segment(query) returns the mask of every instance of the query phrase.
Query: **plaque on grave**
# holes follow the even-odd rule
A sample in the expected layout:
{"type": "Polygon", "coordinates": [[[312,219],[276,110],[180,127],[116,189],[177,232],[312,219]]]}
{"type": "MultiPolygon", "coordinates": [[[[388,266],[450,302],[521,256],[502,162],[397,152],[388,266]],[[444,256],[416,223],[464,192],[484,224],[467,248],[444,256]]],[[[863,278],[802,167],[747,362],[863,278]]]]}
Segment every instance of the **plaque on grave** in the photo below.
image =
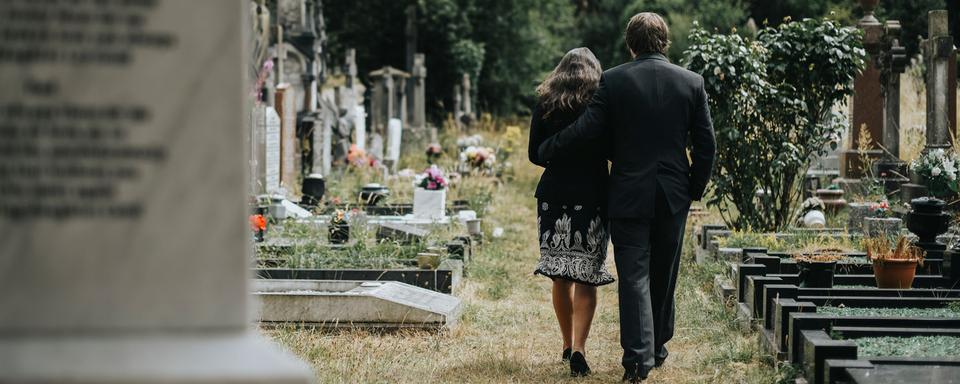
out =
{"type": "Polygon", "coordinates": [[[0,26],[22,32],[0,35],[0,117],[3,124],[0,154],[0,227],[5,236],[0,252],[0,383],[63,382],[182,382],[306,383],[309,375],[304,366],[276,350],[250,330],[248,279],[250,233],[247,228],[245,134],[252,101],[249,97],[248,4],[231,0],[192,2],[170,1],[0,2],[0,26]]]}

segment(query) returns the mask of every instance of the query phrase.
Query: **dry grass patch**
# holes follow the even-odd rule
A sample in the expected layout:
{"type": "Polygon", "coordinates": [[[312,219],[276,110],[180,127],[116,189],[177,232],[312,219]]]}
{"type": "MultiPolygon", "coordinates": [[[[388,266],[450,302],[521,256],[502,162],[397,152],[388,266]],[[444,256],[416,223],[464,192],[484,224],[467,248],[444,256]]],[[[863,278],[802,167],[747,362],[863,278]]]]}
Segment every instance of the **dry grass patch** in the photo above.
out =
{"type": "MultiPolygon", "coordinates": [[[[568,368],[560,362],[561,341],[550,303],[550,280],[532,274],[538,255],[535,202],[532,196],[539,171],[526,163],[517,165],[515,180],[498,188],[484,223],[486,232],[496,226],[505,228],[505,237],[490,240],[475,257],[459,294],[466,306],[458,327],[449,332],[371,332],[359,330],[312,330],[285,328],[267,333],[310,363],[320,383],[545,383],[617,383],[621,376],[616,284],[599,288],[599,305],[586,353],[595,375],[580,379],[568,378],[568,368]]],[[[666,365],[652,373],[650,383],[775,383],[790,372],[776,370],[759,349],[755,335],[740,333],[731,311],[718,302],[711,290],[713,275],[722,271],[719,265],[701,266],[694,264],[690,236],[677,292],[678,307],[676,336],[668,346],[672,354],[666,365]]],[[[613,270],[612,254],[607,260],[613,270]]]]}

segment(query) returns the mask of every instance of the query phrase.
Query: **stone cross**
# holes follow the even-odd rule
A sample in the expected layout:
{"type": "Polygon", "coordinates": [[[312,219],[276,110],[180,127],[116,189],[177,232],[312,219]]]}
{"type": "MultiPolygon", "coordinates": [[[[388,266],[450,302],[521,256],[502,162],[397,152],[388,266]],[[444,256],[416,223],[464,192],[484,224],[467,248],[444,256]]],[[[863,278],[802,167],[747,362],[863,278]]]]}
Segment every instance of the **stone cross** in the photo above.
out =
{"type": "Polygon", "coordinates": [[[946,10],[933,10],[928,13],[928,39],[923,43],[927,72],[926,86],[927,94],[927,148],[944,148],[950,146],[951,134],[950,126],[955,117],[949,115],[950,108],[949,104],[950,86],[949,75],[950,65],[949,61],[954,53],[953,39],[948,32],[948,15],[946,10]]]}
{"type": "Polygon", "coordinates": [[[900,74],[904,72],[908,59],[906,55],[906,49],[899,42],[901,27],[900,22],[895,20],[888,20],[884,27],[885,31],[882,48],[878,57],[878,65],[881,75],[882,92],[884,100],[883,117],[883,127],[882,144],[891,160],[898,160],[900,155],[899,151],[900,99],[900,74]]]}
{"type": "Polygon", "coordinates": [[[427,74],[427,70],[425,66],[425,54],[419,53],[414,56],[414,65],[412,71],[411,83],[413,84],[412,91],[412,101],[409,115],[411,128],[421,130],[426,127],[425,94],[425,81],[427,74]]]}
{"type": "Polygon", "coordinates": [[[310,383],[310,374],[306,366],[271,344],[252,329],[249,267],[251,260],[245,140],[254,96],[250,95],[249,2],[211,0],[199,2],[165,1],[115,2],[0,2],[0,24],[24,33],[0,35],[0,73],[0,117],[6,132],[0,143],[13,151],[0,152],[3,182],[0,197],[0,321],[0,383],[310,383]],[[56,33],[65,26],[60,15],[70,15],[69,34],[56,33]],[[111,21],[140,20],[136,25],[111,21]],[[115,40],[93,39],[105,35],[115,36],[115,40]]]}
{"type": "Polygon", "coordinates": [[[400,119],[405,123],[406,111],[406,94],[404,85],[411,74],[406,72],[387,66],[377,70],[373,71],[369,74],[374,84],[373,98],[371,101],[371,128],[382,135],[386,133],[386,130],[389,119],[394,118],[400,119]]]}

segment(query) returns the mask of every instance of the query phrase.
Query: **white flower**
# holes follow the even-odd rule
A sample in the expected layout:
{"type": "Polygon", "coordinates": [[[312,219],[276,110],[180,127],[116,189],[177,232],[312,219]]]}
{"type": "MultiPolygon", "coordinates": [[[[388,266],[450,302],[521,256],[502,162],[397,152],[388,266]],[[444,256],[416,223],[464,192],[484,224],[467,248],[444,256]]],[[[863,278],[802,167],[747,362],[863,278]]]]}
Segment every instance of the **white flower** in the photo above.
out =
{"type": "Polygon", "coordinates": [[[935,177],[940,175],[941,173],[941,171],[940,167],[936,166],[934,166],[931,170],[931,175],[935,177]]]}

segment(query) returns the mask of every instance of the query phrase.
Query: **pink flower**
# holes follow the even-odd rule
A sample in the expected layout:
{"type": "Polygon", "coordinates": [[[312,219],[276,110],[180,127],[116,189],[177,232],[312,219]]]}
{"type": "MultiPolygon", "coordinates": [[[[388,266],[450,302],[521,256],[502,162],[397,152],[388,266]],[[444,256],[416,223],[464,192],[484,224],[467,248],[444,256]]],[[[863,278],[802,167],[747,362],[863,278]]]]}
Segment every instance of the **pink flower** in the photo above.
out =
{"type": "Polygon", "coordinates": [[[427,189],[432,190],[436,189],[437,188],[437,184],[433,181],[428,181],[427,185],[427,189]]]}

